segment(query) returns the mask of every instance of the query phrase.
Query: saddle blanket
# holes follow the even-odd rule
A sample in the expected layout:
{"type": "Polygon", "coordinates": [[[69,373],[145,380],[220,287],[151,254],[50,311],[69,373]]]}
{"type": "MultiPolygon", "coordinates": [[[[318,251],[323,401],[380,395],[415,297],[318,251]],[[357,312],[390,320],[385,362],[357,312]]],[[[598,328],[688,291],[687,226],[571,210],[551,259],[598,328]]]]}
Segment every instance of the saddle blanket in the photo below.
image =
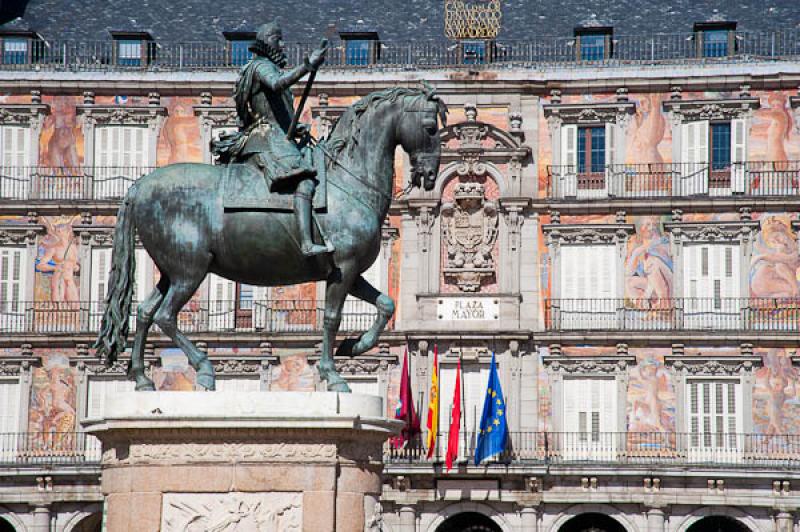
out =
{"type": "MultiPolygon", "coordinates": [[[[225,210],[246,210],[293,211],[293,191],[283,192],[273,192],[269,190],[267,183],[262,172],[249,164],[232,163],[225,166],[221,182],[222,190],[223,206],[225,210]]],[[[324,153],[318,150],[314,154],[314,162],[317,169],[317,178],[318,182],[313,200],[314,210],[319,212],[327,210],[327,185],[324,153]]]]}

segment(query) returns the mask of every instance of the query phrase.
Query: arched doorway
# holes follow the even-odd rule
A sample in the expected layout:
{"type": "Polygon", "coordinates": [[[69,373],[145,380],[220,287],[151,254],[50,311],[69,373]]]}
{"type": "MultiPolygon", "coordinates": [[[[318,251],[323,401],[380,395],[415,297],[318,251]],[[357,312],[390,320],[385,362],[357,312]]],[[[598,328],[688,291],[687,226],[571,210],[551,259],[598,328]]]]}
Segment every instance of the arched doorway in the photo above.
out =
{"type": "Polygon", "coordinates": [[[750,532],[749,528],[740,522],[733,518],[725,516],[708,516],[697,521],[688,528],[686,532],[750,532]]]}
{"type": "Polygon", "coordinates": [[[15,528],[7,521],[1,517],[0,518],[0,532],[15,532],[15,528]]]}
{"type": "Polygon", "coordinates": [[[618,522],[612,518],[604,514],[598,513],[586,513],[577,516],[569,520],[560,528],[559,532],[626,532],[624,527],[618,522]]]}
{"type": "Polygon", "coordinates": [[[102,514],[98,513],[94,513],[83,518],[72,528],[71,532],[101,532],[102,528],[102,514]]]}
{"type": "Polygon", "coordinates": [[[476,512],[465,512],[451,516],[446,520],[437,528],[436,532],[502,532],[499,526],[486,516],[476,512]]]}

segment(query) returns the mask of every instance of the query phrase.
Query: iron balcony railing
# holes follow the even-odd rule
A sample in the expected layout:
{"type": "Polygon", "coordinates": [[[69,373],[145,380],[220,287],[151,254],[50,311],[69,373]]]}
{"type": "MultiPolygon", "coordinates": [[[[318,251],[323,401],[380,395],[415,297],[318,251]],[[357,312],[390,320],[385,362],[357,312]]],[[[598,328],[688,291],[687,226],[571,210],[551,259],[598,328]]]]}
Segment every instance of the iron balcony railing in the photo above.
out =
{"type": "Polygon", "coordinates": [[[545,299],[545,327],[549,330],[617,330],[640,331],[701,330],[735,330],[777,332],[800,332],[800,298],[720,298],[667,298],[633,299],[627,298],[545,299]]]}
{"type": "MultiPolygon", "coordinates": [[[[185,333],[228,332],[318,332],[323,329],[324,300],[191,300],[178,315],[178,326],[185,333]]],[[[68,302],[13,302],[0,302],[0,334],[83,334],[98,333],[106,303],[94,301],[68,302]]],[[[363,331],[371,326],[377,315],[375,307],[363,301],[349,300],[344,303],[340,332],[363,331]]],[[[130,329],[135,331],[136,321],[135,316],[136,306],[134,302],[130,319],[130,329]]]]}
{"type": "MultiPolygon", "coordinates": [[[[420,41],[381,41],[367,59],[347,53],[344,41],[335,41],[331,44],[324,68],[362,69],[371,67],[388,68],[417,68],[498,66],[549,67],[612,66],[647,63],[693,63],[700,62],[777,60],[794,58],[800,55],[800,29],[768,32],[731,31],[729,42],[713,49],[701,46],[695,33],[632,35],[614,35],[608,46],[586,55],[573,37],[540,37],[521,40],[501,40],[484,42],[420,41]]],[[[30,40],[25,51],[2,54],[0,69],[17,70],[109,71],[126,70],[155,70],[168,71],[238,69],[247,58],[223,41],[203,42],[143,42],[139,55],[121,54],[115,41],[30,40]]],[[[290,66],[299,64],[318,43],[292,43],[285,46],[290,66]]]]}
{"type": "Polygon", "coordinates": [[[608,165],[595,171],[584,171],[573,165],[548,166],[548,197],[555,199],[573,200],[607,198],[645,198],[711,196],[798,196],[800,192],[800,160],[784,161],[751,161],[731,164],[721,168],[714,168],[706,163],[652,163],[608,165]]]}
{"type": "MultiPolygon", "coordinates": [[[[511,432],[504,452],[490,461],[521,465],[564,465],[597,464],[641,466],[685,466],[689,465],[724,468],[737,467],[765,467],[784,468],[800,466],[800,435],[791,434],[773,435],[717,432],[699,433],[665,432],[511,432]]],[[[441,464],[445,462],[448,433],[439,433],[431,458],[425,445],[426,435],[421,435],[400,448],[394,448],[390,442],[385,446],[384,461],[388,464],[441,464]]],[[[459,434],[460,444],[456,464],[473,463],[477,434],[463,432],[459,434]]]]}
{"type": "Polygon", "coordinates": [[[154,170],[155,166],[104,166],[82,167],[14,166],[0,166],[0,199],[33,200],[119,200],[123,197],[133,182],[154,170]]]}
{"type": "Polygon", "coordinates": [[[74,432],[26,432],[22,433],[0,433],[0,466],[39,466],[50,467],[56,465],[99,465],[101,457],[101,446],[99,440],[89,434],[74,432]]]}

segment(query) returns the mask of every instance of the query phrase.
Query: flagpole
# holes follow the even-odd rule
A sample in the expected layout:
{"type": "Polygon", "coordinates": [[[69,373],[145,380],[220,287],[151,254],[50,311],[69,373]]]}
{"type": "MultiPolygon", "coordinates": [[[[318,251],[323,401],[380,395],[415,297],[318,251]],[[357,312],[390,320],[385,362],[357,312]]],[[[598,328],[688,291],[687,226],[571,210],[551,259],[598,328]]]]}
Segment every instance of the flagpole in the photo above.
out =
{"type": "Polygon", "coordinates": [[[439,371],[438,362],[438,344],[435,344],[434,350],[436,355],[434,359],[436,364],[437,385],[436,426],[436,432],[434,442],[437,460],[438,462],[439,452],[438,454],[440,444],[439,431],[440,426],[441,412],[440,408],[441,404],[441,384],[440,379],[441,375],[439,371]]]}
{"type": "MultiPolygon", "coordinates": [[[[461,395],[461,411],[463,412],[461,416],[461,422],[463,426],[464,440],[464,451],[466,454],[468,447],[468,440],[466,418],[468,414],[466,410],[465,395],[465,390],[466,386],[463,378],[462,378],[461,389],[460,391],[461,395]]],[[[461,366],[461,355],[459,358],[459,364],[461,367],[461,376],[463,377],[463,366],[461,366]]]]}

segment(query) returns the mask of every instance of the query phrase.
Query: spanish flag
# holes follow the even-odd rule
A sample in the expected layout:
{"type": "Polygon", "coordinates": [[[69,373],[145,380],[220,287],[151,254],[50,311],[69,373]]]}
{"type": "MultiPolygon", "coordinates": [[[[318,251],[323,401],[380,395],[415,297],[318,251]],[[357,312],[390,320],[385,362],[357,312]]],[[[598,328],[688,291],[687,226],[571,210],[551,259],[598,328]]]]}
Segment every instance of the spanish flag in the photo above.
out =
{"type": "Polygon", "coordinates": [[[434,353],[433,366],[431,374],[431,380],[428,406],[427,427],[427,456],[429,459],[433,456],[436,445],[439,425],[439,379],[438,356],[438,346],[434,345],[434,353]]]}

